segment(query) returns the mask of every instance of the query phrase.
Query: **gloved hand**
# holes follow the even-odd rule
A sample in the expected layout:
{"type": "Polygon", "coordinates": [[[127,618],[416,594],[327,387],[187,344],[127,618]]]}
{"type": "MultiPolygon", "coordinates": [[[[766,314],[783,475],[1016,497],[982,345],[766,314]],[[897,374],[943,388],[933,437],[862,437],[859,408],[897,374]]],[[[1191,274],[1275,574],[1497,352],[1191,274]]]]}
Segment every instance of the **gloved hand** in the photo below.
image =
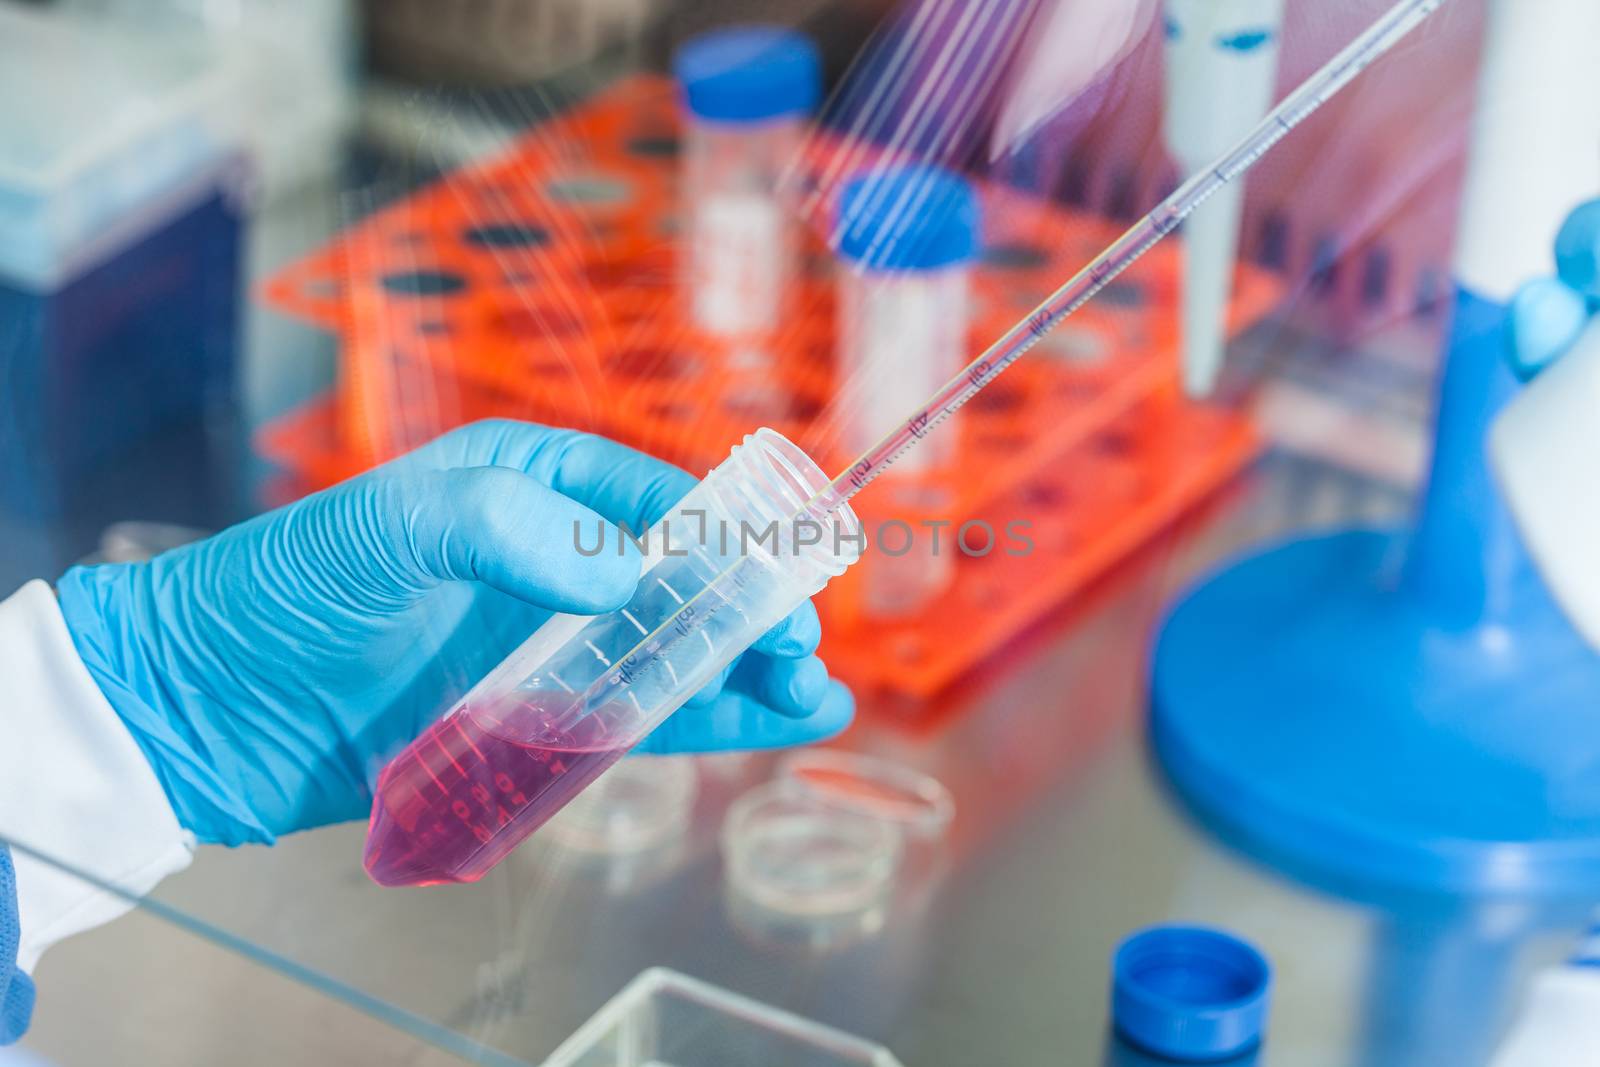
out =
{"type": "MultiPolygon", "coordinates": [[[[366,815],[381,765],[554,612],[603,613],[625,604],[637,583],[639,556],[582,556],[573,541],[574,521],[591,531],[598,516],[642,531],[687,492],[695,479],[673,467],[597,436],[496,420],[464,427],[369,473],[145,563],[72,568],[58,584],[61,607],[78,652],[154,767],[182,824],[203,841],[234,844],[366,815]]],[[[815,741],[843,729],[853,713],[853,699],[813,655],[821,629],[809,602],[764,636],[723,678],[704,689],[644,743],[655,753],[777,746],[815,741]]]]}
{"type": "Polygon", "coordinates": [[[1569,214],[1558,235],[1555,246],[1557,277],[1537,279],[1524,284],[1513,299],[1510,314],[1511,365],[1522,380],[1530,379],[1572,345],[1600,305],[1600,198],[1586,202],[1569,214]]]}

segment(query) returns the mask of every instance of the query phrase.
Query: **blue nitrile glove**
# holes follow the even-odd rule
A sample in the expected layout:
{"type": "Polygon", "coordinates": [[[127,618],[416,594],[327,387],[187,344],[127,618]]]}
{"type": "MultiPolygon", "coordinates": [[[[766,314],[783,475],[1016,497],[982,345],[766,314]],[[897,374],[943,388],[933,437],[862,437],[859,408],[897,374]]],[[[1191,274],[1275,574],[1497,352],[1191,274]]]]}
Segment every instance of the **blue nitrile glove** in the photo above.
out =
{"type": "Polygon", "coordinates": [[[1600,309],[1600,198],[1582,204],[1567,216],[1555,242],[1556,277],[1536,279],[1523,285],[1513,299],[1509,326],[1512,368],[1524,380],[1528,380],[1569,348],[1586,326],[1590,316],[1600,309]]]}
{"type": "MultiPolygon", "coordinates": [[[[574,522],[592,531],[598,515],[642,531],[694,486],[689,474],[610,441],[581,433],[496,420],[464,427],[372,472],[145,563],[73,568],[59,582],[60,605],[76,646],[97,682],[147,755],[183,824],[203,841],[233,844],[367,815],[374,777],[382,764],[554,612],[599,613],[617,609],[630,598],[638,576],[638,554],[582,556],[574,542],[574,522]]],[[[721,683],[710,685],[644,743],[657,752],[776,746],[814,741],[843,729],[854,711],[851,697],[812,654],[821,632],[809,602],[764,636],[721,683]]]]}
{"type": "Polygon", "coordinates": [[[0,844],[0,1045],[7,1045],[17,1040],[27,1028],[31,1016],[34,999],[34,987],[31,979],[15,966],[20,935],[13,866],[9,849],[0,844]]]}

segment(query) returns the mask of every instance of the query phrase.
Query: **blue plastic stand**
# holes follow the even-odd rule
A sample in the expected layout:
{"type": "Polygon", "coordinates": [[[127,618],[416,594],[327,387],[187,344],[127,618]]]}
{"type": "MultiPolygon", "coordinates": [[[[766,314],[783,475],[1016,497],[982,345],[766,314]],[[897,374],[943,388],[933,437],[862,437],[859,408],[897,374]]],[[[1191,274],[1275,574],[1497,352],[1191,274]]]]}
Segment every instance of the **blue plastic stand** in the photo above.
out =
{"type": "Polygon", "coordinates": [[[1457,298],[1441,396],[1431,479],[1414,533],[1353,530],[1291,541],[1238,561],[1188,594],[1171,613],[1157,642],[1152,685],[1154,746],[1176,787],[1202,814],[1268,857],[1342,877],[1429,890],[1567,895],[1600,892],[1600,658],[1569,628],[1536,575],[1491,482],[1483,449],[1488,422],[1518,386],[1503,363],[1504,308],[1462,291],[1457,298]]]}

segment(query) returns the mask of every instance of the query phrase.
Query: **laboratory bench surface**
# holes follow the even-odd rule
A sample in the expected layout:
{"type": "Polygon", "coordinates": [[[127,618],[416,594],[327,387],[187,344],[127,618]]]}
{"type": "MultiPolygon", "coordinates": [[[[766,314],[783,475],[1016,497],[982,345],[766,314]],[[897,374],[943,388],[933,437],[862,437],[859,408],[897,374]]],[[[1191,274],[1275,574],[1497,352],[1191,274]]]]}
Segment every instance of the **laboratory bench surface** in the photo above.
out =
{"type": "Polygon", "coordinates": [[[233,1028],[239,1064],[258,1039],[273,1063],[302,1046],[316,1062],[454,1062],[428,1043],[502,1062],[537,1063],[643,969],[663,965],[884,1044],[911,1067],[1011,1064],[1127,1065],[1148,1061],[1110,1036],[1107,1023],[1109,956],[1124,934],[1151,923],[1177,919],[1231,928],[1263,947],[1277,971],[1267,1039],[1259,1053],[1238,1062],[1281,1067],[1472,1067],[1485,1062],[1535,969],[1560,959],[1580,920],[1512,901],[1352,898],[1298,881],[1216,837],[1170,791],[1147,745],[1147,655],[1164,604],[1229,554],[1292,530],[1342,523],[1399,523],[1409,509],[1406,495],[1305,460],[1273,456],[1219,500],[1034,632],[921,722],[869,710],[841,743],[929,770],[953,790],[958,815],[937,858],[902,881],[878,929],[806,933],[753,918],[726,893],[717,834],[728,802],[771,773],[771,754],[699,759],[700,791],[691,830],[676,844],[628,861],[582,858],[536,835],[479,885],[392,890],[370,884],[360,866],[364,826],[348,825],[289,837],[274,848],[202,849],[192,868],[160,885],[147,911],[63,946],[39,968],[41,1012],[32,1044],[65,1064],[107,1062],[72,1018],[92,1010],[103,1033],[131,1032],[153,1062],[222,1062],[207,1052],[233,1028]],[[118,994],[92,980],[103,963],[118,994]]]}

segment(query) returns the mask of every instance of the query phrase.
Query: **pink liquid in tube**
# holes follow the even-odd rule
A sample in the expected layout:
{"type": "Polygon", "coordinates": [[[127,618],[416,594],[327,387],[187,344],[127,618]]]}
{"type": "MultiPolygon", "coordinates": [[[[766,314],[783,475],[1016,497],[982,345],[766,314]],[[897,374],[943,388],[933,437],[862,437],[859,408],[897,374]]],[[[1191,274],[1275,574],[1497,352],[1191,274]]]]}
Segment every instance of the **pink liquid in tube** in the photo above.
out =
{"type": "MultiPolygon", "coordinates": [[[[602,707],[560,729],[542,694],[530,691],[498,707],[466,706],[436,723],[384,769],[377,784],[364,857],[366,872],[381,886],[409,886],[476,881],[625,753],[629,744],[609,743],[603,725],[612,719],[602,707]]],[[[568,709],[571,698],[558,693],[548,695],[568,709]]]]}

